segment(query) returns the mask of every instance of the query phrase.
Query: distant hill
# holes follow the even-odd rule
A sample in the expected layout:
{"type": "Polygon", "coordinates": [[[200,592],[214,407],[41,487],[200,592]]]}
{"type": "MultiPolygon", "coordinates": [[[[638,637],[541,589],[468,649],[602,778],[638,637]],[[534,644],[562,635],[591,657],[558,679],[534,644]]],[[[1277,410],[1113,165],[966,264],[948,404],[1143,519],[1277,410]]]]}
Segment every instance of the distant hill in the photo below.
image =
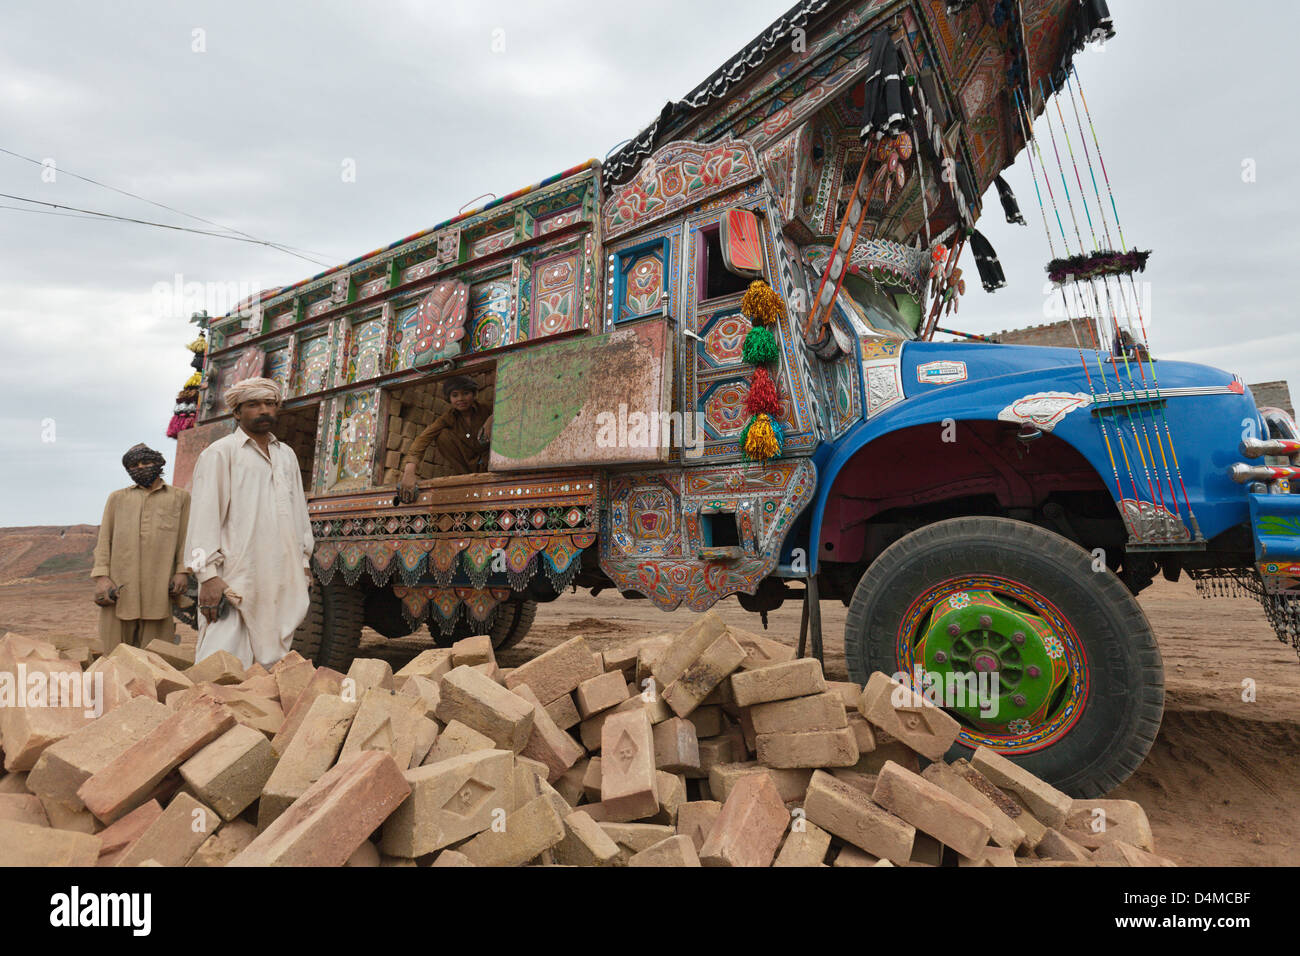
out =
{"type": "Polygon", "coordinates": [[[9,528],[0,528],[0,583],[21,579],[74,572],[88,574],[93,564],[93,554],[99,526],[89,525],[68,526],[44,526],[9,528]]]}

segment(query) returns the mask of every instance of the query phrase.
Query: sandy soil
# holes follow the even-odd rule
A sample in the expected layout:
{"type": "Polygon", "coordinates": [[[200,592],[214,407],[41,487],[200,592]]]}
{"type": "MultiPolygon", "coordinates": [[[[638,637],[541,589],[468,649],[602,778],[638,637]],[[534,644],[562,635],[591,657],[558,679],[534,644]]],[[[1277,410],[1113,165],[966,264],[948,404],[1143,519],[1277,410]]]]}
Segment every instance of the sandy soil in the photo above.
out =
{"type": "MultiPolygon", "coordinates": [[[[1293,650],[1277,641],[1257,604],[1247,599],[1201,599],[1187,580],[1174,585],[1160,580],[1139,598],[1154,626],[1164,658],[1167,687],[1166,715],[1156,745],[1141,769],[1112,796],[1140,800],[1150,817],[1158,852],[1186,865],[1300,865],[1300,665],[1293,650]]],[[[691,611],[661,612],[645,601],[629,601],[610,591],[594,598],[580,592],[541,608],[531,633],[521,644],[501,654],[500,664],[511,667],[575,634],[583,634],[598,649],[638,636],[678,630],[688,622],[691,611]]],[[[93,639],[97,609],[91,603],[92,586],[82,571],[14,581],[0,585],[0,632],[11,630],[64,643],[93,639]]],[[[842,640],[845,610],[837,601],[823,604],[827,673],[831,679],[847,679],[842,640]]],[[[364,652],[399,665],[430,644],[427,636],[388,641],[367,630],[364,652]]],[[[797,602],[770,614],[767,636],[796,645],[800,612],[797,602]]],[[[728,600],[718,607],[726,619],[753,631],[761,631],[759,619],[728,600]]],[[[195,633],[183,627],[183,642],[193,644],[195,633]]]]}

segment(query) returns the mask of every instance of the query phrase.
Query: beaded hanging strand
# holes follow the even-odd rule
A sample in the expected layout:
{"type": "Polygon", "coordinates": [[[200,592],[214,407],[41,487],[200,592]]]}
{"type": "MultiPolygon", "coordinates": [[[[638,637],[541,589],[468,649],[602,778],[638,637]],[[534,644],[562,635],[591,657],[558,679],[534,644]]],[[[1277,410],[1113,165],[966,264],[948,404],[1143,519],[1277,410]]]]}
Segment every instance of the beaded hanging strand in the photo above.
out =
{"type": "Polygon", "coordinates": [[[767,367],[780,358],[780,347],[770,327],[786,316],[786,306],[774,289],[761,279],[752,281],[741,299],[741,312],[751,323],[751,329],[746,335],[742,349],[743,361],[756,367],[751,377],[744,408],[749,417],[739,436],[739,446],[744,459],[750,461],[764,461],[780,456],[784,441],[783,429],[780,423],[781,403],[777,387],[767,367]]]}

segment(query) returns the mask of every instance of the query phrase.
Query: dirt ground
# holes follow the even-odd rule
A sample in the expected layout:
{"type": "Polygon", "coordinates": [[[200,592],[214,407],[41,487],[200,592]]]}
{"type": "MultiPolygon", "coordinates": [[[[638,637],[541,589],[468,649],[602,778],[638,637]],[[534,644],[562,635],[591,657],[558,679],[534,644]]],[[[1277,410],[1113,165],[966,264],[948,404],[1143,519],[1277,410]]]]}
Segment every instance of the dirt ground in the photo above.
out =
{"type": "MultiPolygon", "coordinates": [[[[1188,580],[1173,584],[1160,580],[1139,598],[1154,626],[1165,663],[1167,693],[1164,720],[1155,746],[1140,770],[1111,796],[1139,800],[1149,813],[1158,852],[1184,865],[1300,865],[1300,664],[1294,651],[1277,641],[1257,604],[1247,598],[1201,600],[1188,580]]],[[[532,631],[522,643],[500,655],[501,666],[513,666],[578,633],[597,649],[644,635],[680,630],[691,618],[691,611],[661,612],[646,601],[626,600],[610,590],[594,598],[579,592],[540,608],[532,631]]],[[[91,603],[92,586],[81,571],[0,583],[0,629],[48,639],[93,640],[97,609],[91,603]]],[[[842,639],[845,610],[838,602],[823,603],[827,675],[832,679],[847,679],[842,639]]],[[[388,641],[367,630],[362,652],[399,665],[432,643],[427,636],[388,641]]],[[[766,636],[795,645],[798,637],[800,606],[793,602],[770,615],[766,636]]],[[[729,599],[718,607],[727,620],[761,633],[760,620],[729,599]]],[[[183,642],[193,645],[195,633],[182,627],[183,642]]]]}

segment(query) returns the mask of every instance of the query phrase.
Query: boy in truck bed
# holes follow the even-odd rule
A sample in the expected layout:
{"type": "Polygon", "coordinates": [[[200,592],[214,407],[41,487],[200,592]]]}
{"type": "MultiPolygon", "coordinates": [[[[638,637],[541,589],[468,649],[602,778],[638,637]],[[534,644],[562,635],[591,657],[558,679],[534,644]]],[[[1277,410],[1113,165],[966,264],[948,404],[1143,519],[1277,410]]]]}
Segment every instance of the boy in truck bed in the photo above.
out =
{"type": "Polygon", "coordinates": [[[430,444],[434,444],[436,457],[455,474],[471,474],[483,470],[483,459],[489,447],[487,436],[491,422],[491,409],[477,402],[478,384],[466,375],[449,379],[444,385],[444,393],[451,407],[422,431],[412,442],[405,455],[399,493],[400,501],[408,503],[416,499],[416,467],[430,444]]]}

